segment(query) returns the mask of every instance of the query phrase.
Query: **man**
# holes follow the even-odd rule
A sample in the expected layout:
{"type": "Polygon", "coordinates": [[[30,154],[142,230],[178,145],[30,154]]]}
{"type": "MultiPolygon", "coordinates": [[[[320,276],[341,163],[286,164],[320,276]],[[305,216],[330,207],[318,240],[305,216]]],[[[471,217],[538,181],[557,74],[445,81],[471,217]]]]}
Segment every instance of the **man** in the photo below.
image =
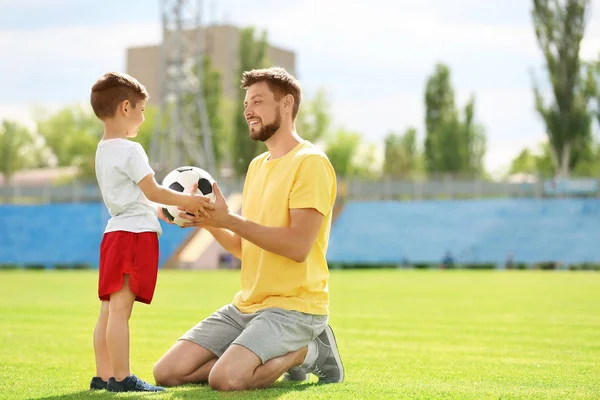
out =
{"type": "Polygon", "coordinates": [[[344,370],[332,330],[328,325],[328,270],[325,256],[328,243],[336,191],[336,174],[326,155],[296,134],[294,122],[298,113],[301,99],[301,90],[297,80],[280,67],[244,72],[241,87],[246,89],[244,114],[249,126],[251,139],[265,142],[268,150],[250,163],[243,192],[242,216],[230,212],[218,185],[214,184],[215,202],[209,218],[180,215],[192,221],[186,225],[206,228],[226,250],[241,260],[241,289],[235,296],[232,303],[223,307],[185,333],[155,366],[154,375],[158,384],[170,386],[194,382],[207,382],[215,390],[242,390],[268,387],[284,373],[287,380],[305,380],[311,372],[319,377],[321,383],[343,382],[344,370]]]}

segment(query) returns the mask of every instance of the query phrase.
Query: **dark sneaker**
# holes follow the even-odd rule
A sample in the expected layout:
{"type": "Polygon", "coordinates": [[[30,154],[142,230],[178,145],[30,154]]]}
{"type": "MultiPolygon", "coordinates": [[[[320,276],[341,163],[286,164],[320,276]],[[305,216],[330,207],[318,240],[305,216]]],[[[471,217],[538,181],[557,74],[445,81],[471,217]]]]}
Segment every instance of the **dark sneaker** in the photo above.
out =
{"type": "Polygon", "coordinates": [[[304,381],[309,379],[310,374],[305,372],[298,366],[297,367],[293,367],[288,370],[283,376],[282,380],[285,381],[304,381]]]}
{"type": "Polygon", "coordinates": [[[90,390],[106,390],[107,386],[107,381],[102,380],[102,378],[97,376],[92,378],[90,385],[90,390]]]}
{"type": "Polygon", "coordinates": [[[152,385],[142,380],[136,376],[132,374],[124,379],[123,381],[116,381],[114,377],[109,378],[107,386],[107,390],[110,392],[159,392],[167,390],[162,387],[152,385]]]}
{"type": "Polygon", "coordinates": [[[318,383],[336,383],[343,382],[344,378],[344,369],[333,332],[329,324],[322,333],[315,339],[317,346],[317,357],[314,365],[308,368],[306,372],[310,372],[319,377],[318,383]]]}

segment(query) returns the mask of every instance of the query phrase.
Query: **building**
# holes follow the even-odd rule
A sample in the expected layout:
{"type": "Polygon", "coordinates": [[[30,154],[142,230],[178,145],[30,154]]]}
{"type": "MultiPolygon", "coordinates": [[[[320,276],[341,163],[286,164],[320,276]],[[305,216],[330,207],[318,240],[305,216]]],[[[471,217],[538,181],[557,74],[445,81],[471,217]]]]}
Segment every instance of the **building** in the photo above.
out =
{"type": "MultiPolygon", "coordinates": [[[[240,78],[238,67],[239,42],[241,29],[228,25],[212,25],[204,28],[204,35],[205,52],[211,59],[214,68],[220,71],[222,75],[222,81],[223,95],[227,98],[235,100],[236,92],[239,87],[240,78]]],[[[135,47],[127,49],[126,69],[128,74],[136,77],[147,89],[151,96],[149,103],[156,105],[161,97],[161,79],[160,75],[161,59],[161,46],[158,44],[153,46],[135,47]]],[[[272,65],[276,65],[284,68],[292,74],[296,74],[294,52],[270,45],[268,52],[268,57],[272,65]]],[[[196,30],[185,32],[192,39],[196,34],[196,30]]]]}

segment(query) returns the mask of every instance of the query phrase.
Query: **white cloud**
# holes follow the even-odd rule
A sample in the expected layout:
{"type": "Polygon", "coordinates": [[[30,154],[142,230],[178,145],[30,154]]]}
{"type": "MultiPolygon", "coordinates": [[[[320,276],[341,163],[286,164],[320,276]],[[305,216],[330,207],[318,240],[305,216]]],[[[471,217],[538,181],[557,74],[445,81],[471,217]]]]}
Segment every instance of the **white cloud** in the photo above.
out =
{"type": "Polygon", "coordinates": [[[125,70],[126,47],[149,43],[156,43],[160,41],[160,31],[158,23],[106,26],[78,26],[56,27],[32,30],[20,30],[0,31],[0,54],[8,55],[11,62],[0,64],[0,87],[4,88],[0,94],[0,101],[30,102],[43,101],[77,101],[86,97],[90,86],[98,76],[109,70],[125,70]]]}

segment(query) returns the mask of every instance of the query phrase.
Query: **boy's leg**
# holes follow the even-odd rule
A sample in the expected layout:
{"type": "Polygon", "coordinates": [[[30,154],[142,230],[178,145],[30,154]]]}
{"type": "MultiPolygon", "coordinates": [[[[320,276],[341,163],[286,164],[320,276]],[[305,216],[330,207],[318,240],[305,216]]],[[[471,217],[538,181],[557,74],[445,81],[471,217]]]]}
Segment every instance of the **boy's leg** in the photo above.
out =
{"type": "Polygon", "coordinates": [[[109,303],[109,314],[107,328],[107,346],[111,361],[113,373],[113,377],[109,378],[107,385],[107,390],[111,392],[127,392],[134,391],[153,392],[164,391],[164,388],[151,385],[131,373],[129,359],[130,354],[129,337],[129,320],[136,296],[131,290],[129,286],[129,275],[124,275],[123,284],[120,290],[112,294],[109,303]]]}
{"type": "MultiPolygon", "coordinates": [[[[106,340],[106,333],[109,311],[109,303],[106,301],[101,301],[101,309],[94,332],[94,346],[96,369],[96,378],[93,382],[104,382],[104,386],[110,377],[113,376],[106,340]]],[[[101,387],[93,387],[98,389],[101,387]]]]}
{"type": "Polygon", "coordinates": [[[129,287],[129,275],[124,275],[123,284],[121,289],[110,296],[106,336],[107,347],[115,380],[120,381],[131,375],[129,360],[130,353],[129,346],[130,337],[129,334],[129,320],[132,310],[134,301],[136,296],[131,291],[129,287]]]}

